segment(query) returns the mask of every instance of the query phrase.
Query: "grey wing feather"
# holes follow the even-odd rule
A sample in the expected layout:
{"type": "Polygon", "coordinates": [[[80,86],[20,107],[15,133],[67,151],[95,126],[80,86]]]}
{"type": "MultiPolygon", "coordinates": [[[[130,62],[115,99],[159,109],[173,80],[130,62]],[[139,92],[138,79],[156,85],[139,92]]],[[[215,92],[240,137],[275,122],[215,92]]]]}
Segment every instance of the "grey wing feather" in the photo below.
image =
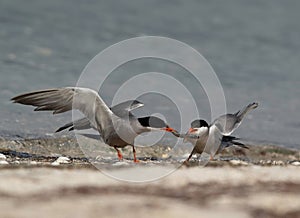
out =
{"type": "Polygon", "coordinates": [[[233,132],[238,128],[246,114],[250,111],[254,109],[258,106],[258,103],[255,102],[248,105],[243,109],[234,114],[229,114],[223,115],[216,119],[213,123],[213,125],[217,126],[221,133],[226,136],[230,135],[233,132]]]}
{"type": "MultiPolygon", "coordinates": [[[[145,105],[144,104],[136,100],[130,100],[123,102],[112,107],[111,108],[112,112],[116,115],[120,117],[122,117],[129,116],[131,110],[132,111],[133,110],[141,107],[145,105]]],[[[78,130],[90,129],[91,128],[96,129],[96,127],[91,124],[88,118],[82,118],[78,120],[73,121],[75,122],[70,122],[59,128],[56,132],[60,132],[61,131],[69,128],[69,131],[71,131],[75,129],[78,130]]]]}
{"type": "Polygon", "coordinates": [[[131,112],[133,110],[144,106],[144,104],[136,100],[129,100],[124,102],[123,102],[112,107],[111,108],[112,112],[116,115],[120,117],[125,117],[131,115],[130,111],[131,112]]]}
{"type": "Polygon", "coordinates": [[[80,135],[81,135],[88,138],[98,140],[96,141],[101,140],[101,136],[96,134],[90,134],[84,133],[80,133],[80,135]]]}
{"type": "Polygon", "coordinates": [[[248,105],[240,111],[237,112],[236,115],[237,116],[239,121],[243,121],[242,120],[248,112],[249,112],[254,109],[258,107],[258,103],[257,102],[253,102],[255,103],[252,103],[248,105]]]}
{"type": "Polygon", "coordinates": [[[223,135],[227,136],[231,134],[235,129],[237,129],[240,124],[237,117],[235,115],[231,114],[226,114],[221,116],[214,121],[212,125],[216,126],[223,135]]]}
{"type": "Polygon", "coordinates": [[[100,97],[96,91],[86,88],[70,87],[61,88],[44,90],[43,90],[22,94],[11,99],[14,103],[18,103],[22,104],[36,106],[35,110],[38,111],[42,110],[53,111],[53,114],[62,113],[74,109],[81,111],[88,119],[92,124],[93,126],[97,126],[100,130],[108,123],[111,122],[112,111],[111,111],[100,97]],[[96,120],[98,121],[96,124],[96,120]]]}

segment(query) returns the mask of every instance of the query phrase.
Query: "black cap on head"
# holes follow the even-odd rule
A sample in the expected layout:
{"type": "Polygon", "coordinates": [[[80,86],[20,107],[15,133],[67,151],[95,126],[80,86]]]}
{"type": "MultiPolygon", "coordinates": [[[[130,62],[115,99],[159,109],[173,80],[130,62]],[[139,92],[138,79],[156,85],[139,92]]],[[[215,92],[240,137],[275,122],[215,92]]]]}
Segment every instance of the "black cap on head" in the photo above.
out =
{"type": "Polygon", "coordinates": [[[157,117],[153,116],[150,116],[146,117],[138,118],[139,123],[143,126],[146,127],[161,128],[168,127],[168,125],[161,119],[157,117]]]}
{"type": "Polygon", "coordinates": [[[207,122],[205,120],[199,119],[198,120],[194,120],[191,124],[191,128],[194,128],[207,127],[209,126],[207,122]]]}

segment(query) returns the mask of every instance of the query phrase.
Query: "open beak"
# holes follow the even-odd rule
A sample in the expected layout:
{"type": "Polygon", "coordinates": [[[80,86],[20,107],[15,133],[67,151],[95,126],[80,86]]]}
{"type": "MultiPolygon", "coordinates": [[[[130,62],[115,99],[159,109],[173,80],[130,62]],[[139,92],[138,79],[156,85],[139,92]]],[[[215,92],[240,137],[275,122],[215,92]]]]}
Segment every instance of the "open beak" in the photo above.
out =
{"type": "Polygon", "coordinates": [[[168,132],[178,132],[176,130],[170,127],[165,127],[160,129],[168,132]]]}
{"type": "Polygon", "coordinates": [[[197,131],[198,130],[194,128],[190,128],[187,133],[188,134],[190,134],[197,131]]]}
{"type": "Polygon", "coordinates": [[[187,140],[189,137],[189,135],[197,131],[198,130],[194,128],[190,128],[183,139],[184,144],[185,143],[189,140],[187,140]]]}

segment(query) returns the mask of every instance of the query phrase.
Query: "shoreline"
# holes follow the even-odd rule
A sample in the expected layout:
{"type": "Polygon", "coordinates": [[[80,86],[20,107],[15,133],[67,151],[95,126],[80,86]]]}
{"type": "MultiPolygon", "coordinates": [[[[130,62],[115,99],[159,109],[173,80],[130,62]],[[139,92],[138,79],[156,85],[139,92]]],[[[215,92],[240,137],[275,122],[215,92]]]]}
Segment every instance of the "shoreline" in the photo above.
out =
{"type": "MultiPolygon", "coordinates": [[[[51,165],[59,157],[67,157],[69,160],[69,165],[73,165],[77,167],[86,167],[90,162],[97,161],[101,163],[109,165],[118,162],[114,149],[98,141],[82,137],[80,144],[84,144],[85,148],[81,148],[78,144],[76,138],[65,137],[59,138],[44,138],[34,139],[12,140],[0,140],[0,152],[4,155],[11,168],[20,166],[37,165],[44,166],[51,165]]],[[[276,165],[284,166],[300,164],[300,150],[287,148],[274,145],[256,145],[246,144],[250,149],[243,149],[235,147],[231,147],[223,151],[220,155],[216,156],[216,160],[208,162],[208,166],[213,166],[220,167],[224,166],[253,165],[267,166],[276,165]]],[[[155,145],[150,147],[137,147],[137,156],[142,163],[141,164],[147,165],[147,163],[161,164],[165,162],[169,164],[181,164],[191,151],[191,147],[176,148],[173,152],[171,147],[167,145],[155,145]]],[[[121,150],[124,155],[124,161],[131,165],[132,155],[131,149],[129,146],[121,150]]],[[[197,160],[192,158],[190,162],[191,167],[199,165],[197,160]]]]}

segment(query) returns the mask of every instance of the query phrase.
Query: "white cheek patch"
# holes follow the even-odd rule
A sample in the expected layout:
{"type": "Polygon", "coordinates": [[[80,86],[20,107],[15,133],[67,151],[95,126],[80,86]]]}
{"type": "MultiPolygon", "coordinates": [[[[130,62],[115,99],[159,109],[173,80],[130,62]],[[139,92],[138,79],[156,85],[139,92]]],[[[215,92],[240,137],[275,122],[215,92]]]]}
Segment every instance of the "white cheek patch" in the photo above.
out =
{"type": "Polygon", "coordinates": [[[200,127],[200,129],[199,127],[195,133],[196,134],[200,136],[206,133],[207,133],[208,129],[208,127],[200,127]]]}

